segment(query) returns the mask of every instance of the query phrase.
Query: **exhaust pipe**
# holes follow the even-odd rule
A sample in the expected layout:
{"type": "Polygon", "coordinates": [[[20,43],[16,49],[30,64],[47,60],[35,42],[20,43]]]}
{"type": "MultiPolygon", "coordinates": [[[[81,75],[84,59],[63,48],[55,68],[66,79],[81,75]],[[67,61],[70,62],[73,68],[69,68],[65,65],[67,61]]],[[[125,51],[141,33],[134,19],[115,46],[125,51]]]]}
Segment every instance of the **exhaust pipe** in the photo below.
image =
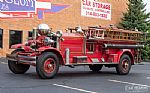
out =
{"type": "Polygon", "coordinates": [[[104,46],[102,47],[107,48],[112,48],[125,49],[131,49],[144,48],[144,45],[130,45],[118,44],[104,44],[104,46]]]}

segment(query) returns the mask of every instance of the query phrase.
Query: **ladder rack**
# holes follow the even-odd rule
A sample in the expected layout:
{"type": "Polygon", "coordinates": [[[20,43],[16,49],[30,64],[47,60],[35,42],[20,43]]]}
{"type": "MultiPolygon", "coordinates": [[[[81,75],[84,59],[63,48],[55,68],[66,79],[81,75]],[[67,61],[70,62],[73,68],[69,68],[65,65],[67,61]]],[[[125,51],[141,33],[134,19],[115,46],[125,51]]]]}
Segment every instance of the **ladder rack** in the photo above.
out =
{"type": "Polygon", "coordinates": [[[138,41],[142,41],[144,40],[143,36],[144,38],[144,34],[142,32],[136,31],[132,31],[120,29],[114,28],[108,27],[110,28],[95,27],[89,27],[88,29],[84,30],[84,34],[86,35],[87,39],[95,39],[97,40],[101,39],[99,40],[105,39],[120,40],[127,40],[138,41]]]}

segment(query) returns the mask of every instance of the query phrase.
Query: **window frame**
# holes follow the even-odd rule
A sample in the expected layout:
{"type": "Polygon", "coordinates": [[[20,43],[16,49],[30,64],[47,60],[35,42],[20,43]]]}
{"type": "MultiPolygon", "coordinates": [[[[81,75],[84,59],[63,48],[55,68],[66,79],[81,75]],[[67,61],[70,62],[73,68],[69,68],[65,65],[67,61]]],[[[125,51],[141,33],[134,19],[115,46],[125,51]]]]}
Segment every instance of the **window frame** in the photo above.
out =
{"type": "Polygon", "coordinates": [[[4,29],[0,28],[0,31],[2,31],[2,37],[0,49],[1,48],[2,50],[3,46],[3,30],[4,29]]]}
{"type": "Polygon", "coordinates": [[[33,35],[33,31],[28,31],[28,38],[32,37],[33,35]],[[31,37],[30,35],[31,32],[31,37]]]}
{"type": "MultiPolygon", "coordinates": [[[[9,47],[11,50],[11,46],[14,45],[14,43],[11,44],[11,37],[12,39],[11,34],[12,36],[11,31],[17,32],[20,32],[20,36],[21,34],[20,38],[21,40],[16,43],[15,44],[21,44],[23,41],[23,31],[21,30],[9,30],[9,47]]],[[[18,38],[17,40],[19,40],[18,38]]]]}

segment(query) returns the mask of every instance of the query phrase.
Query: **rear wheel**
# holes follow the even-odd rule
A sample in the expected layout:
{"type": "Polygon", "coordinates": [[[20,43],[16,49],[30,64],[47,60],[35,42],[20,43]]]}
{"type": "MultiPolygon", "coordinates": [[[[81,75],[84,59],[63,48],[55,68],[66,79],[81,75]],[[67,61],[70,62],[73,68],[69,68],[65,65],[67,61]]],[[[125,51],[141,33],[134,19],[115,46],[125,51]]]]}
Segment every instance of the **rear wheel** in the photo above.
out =
{"type": "Polygon", "coordinates": [[[38,74],[40,78],[45,79],[49,79],[54,77],[57,73],[59,69],[59,60],[55,54],[51,52],[46,52],[42,54],[38,57],[38,59],[36,64],[36,68],[37,74],[38,74]]]}
{"type": "Polygon", "coordinates": [[[102,69],[103,65],[99,65],[93,64],[95,65],[89,65],[90,70],[92,70],[94,72],[98,72],[102,69]]]}
{"type": "MultiPolygon", "coordinates": [[[[18,63],[18,61],[16,61],[8,60],[8,66],[11,71],[16,74],[23,74],[29,69],[30,65],[22,64],[18,63]]],[[[12,55],[16,55],[16,53],[23,51],[21,50],[16,50],[11,53],[12,55]]]]}
{"type": "Polygon", "coordinates": [[[116,69],[117,73],[121,75],[125,75],[128,74],[131,68],[131,60],[129,56],[125,54],[121,56],[123,57],[120,58],[120,62],[119,63],[116,67],[116,69]]]}

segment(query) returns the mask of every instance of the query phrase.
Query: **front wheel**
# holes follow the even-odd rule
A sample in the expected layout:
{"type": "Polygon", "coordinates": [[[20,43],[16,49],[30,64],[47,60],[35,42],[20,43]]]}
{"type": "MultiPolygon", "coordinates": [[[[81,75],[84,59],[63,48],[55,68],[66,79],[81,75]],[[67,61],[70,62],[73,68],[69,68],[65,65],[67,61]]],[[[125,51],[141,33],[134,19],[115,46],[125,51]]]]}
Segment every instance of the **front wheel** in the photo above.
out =
{"type": "Polygon", "coordinates": [[[36,71],[39,77],[43,79],[50,79],[54,77],[57,73],[59,69],[59,60],[55,54],[51,52],[46,52],[42,54],[38,57],[38,59],[36,65],[36,71]]]}
{"type": "MultiPolygon", "coordinates": [[[[11,71],[16,74],[24,74],[27,70],[28,72],[28,70],[30,67],[30,65],[24,64],[20,64],[16,61],[8,60],[8,66],[11,71]]],[[[15,50],[10,54],[15,55],[19,52],[22,52],[22,50],[15,50]]]]}
{"type": "Polygon", "coordinates": [[[131,68],[131,60],[129,56],[125,54],[121,56],[119,63],[116,67],[116,70],[118,74],[123,75],[127,75],[129,72],[131,68]]]}

